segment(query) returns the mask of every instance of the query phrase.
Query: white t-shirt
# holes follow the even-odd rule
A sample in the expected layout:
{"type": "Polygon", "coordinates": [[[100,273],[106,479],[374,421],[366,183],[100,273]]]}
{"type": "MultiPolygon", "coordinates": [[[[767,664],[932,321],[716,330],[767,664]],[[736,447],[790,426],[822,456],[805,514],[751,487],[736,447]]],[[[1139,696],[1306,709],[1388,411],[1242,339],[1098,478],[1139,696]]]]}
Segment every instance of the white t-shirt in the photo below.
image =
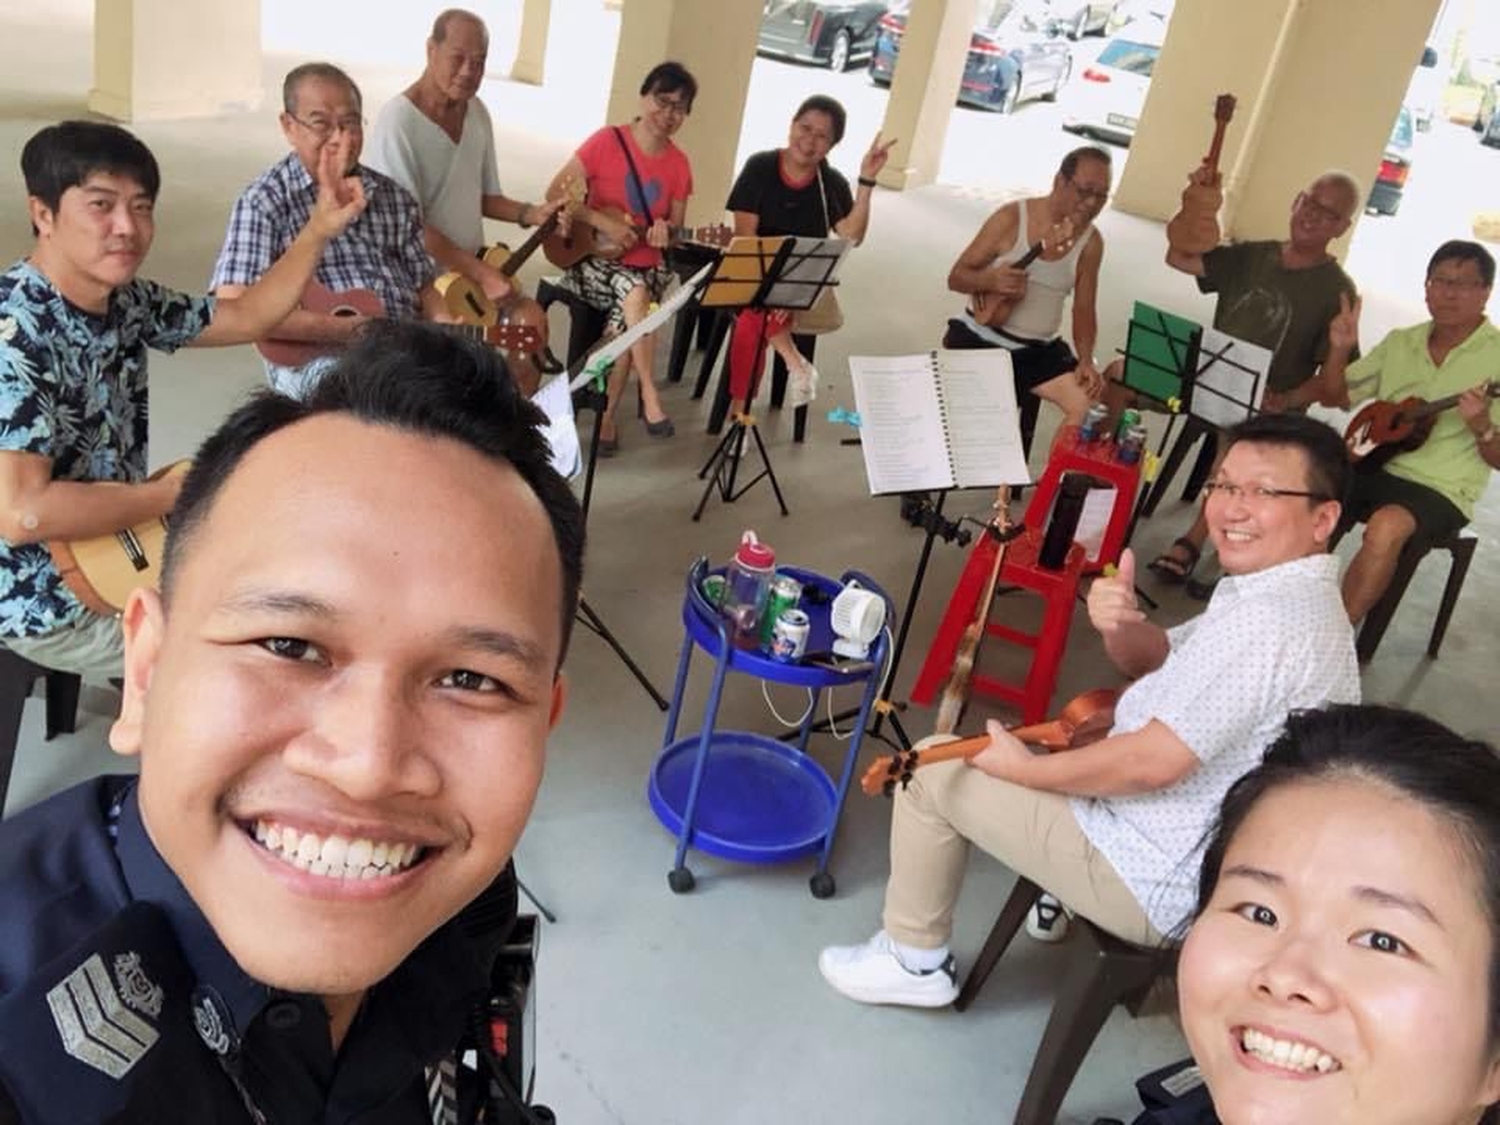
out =
{"type": "Polygon", "coordinates": [[[433,226],[463,250],[478,251],[484,244],[482,196],[502,193],[497,170],[492,125],[487,111],[478,97],[469,100],[460,139],[457,143],[403,94],[389,100],[377,115],[363,162],[396,180],[416,197],[422,209],[424,223],[433,226]]]}
{"type": "Polygon", "coordinates": [[[1247,575],[1222,577],[1204,613],[1169,631],[1170,653],[1162,667],[1133,684],[1118,700],[1112,735],[1138,731],[1154,718],[1170,728],[1202,762],[1199,768],[1167,789],[1139,795],[1070,801],[1076,822],[1125,882],[1159,933],[1169,934],[1189,916],[1196,900],[1200,846],[1230,785],[1258,764],[1291,710],[1360,701],[1360,683],[1352,630],[1340,596],[1338,557],[1321,553],[1247,575]]]}

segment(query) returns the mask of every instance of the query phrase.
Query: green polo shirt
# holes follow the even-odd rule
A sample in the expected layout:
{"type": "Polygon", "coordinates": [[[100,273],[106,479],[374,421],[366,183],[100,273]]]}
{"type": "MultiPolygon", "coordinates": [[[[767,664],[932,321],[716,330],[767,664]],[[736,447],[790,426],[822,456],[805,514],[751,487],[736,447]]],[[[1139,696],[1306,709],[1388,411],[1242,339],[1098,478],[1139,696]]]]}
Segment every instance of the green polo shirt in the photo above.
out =
{"type": "MultiPolygon", "coordinates": [[[[1372,351],[1348,367],[1347,376],[1352,398],[1396,401],[1414,395],[1429,401],[1453,395],[1491,379],[1500,379],[1500,330],[1486,320],[1437,366],[1429,354],[1427,343],[1432,325],[1430,321],[1390,332],[1372,351]]],[[[1470,519],[1493,471],[1480,455],[1475,437],[1455,407],[1439,414],[1429,439],[1418,449],[1397,455],[1385,467],[1392,475],[1427,486],[1444,495],[1470,519]]],[[[1500,405],[1491,401],[1490,417],[1500,424],[1500,405]]]]}

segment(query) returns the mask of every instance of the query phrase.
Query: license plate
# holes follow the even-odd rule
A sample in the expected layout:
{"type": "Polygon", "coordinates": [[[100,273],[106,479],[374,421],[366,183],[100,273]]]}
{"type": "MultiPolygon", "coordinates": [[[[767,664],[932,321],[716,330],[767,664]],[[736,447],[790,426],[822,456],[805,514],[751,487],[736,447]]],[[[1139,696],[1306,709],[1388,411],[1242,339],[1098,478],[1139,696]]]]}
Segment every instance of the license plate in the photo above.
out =
{"type": "Polygon", "coordinates": [[[1132,129],[1136,128],[1138,122],[1137,118],[1120,114],[1112,113],[1108,113],[1106,119],[1108,124],[1132,129]]]}

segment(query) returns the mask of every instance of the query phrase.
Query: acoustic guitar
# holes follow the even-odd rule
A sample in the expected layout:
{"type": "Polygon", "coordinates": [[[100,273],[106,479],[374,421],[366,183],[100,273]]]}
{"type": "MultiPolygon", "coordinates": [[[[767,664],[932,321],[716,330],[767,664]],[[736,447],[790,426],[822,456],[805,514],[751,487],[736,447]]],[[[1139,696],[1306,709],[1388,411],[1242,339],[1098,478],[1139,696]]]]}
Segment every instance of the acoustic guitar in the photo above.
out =
{"type": "MultiPolygon", "coordinates": [[[[355,288],[339,291],[332,290],[312,279],[304,289],[299,305],[302,310],[344,317],[348,316],[383,317],[386,310],[379,296],[369,289],[355,288]]],[[[282,339],[272,337],[257,341],[254,346],[266,360],[280,366],[299,367],[319,357],[342,350],[340,346],[333,343],[282,339]]]]}
{"type": "MultiPolygon", "coordinates": [[[[544,254],[553,265],[565,269],[590,256],[613,260],[621,257],[629,248],[575,215],[568,236],[555,234],[544,243],[544,254]]],[[[690,242],[717,247],[727,246],[733,235],[733,229],[722,223],[699,227],[671,226],[669,232],[671,243],[690,242]]],[[[644,241],[649,227],[634,223],[631,215],[623,210],[604,208],[601,213],[631,225],[640,240],[644,241]]]]}
{"type": "Polygon", "coordinates": [[[1190,183],[1182,195],[1182,207],[1166,227],[1169,245],[1182,253],[1200,255],[1217,247],[1222,239],[1217,215],[1223,202],[1218,165],[1227,128],[1237,106],[1234,95],[1224,94],[1216,98],[1214,111],[1215,127],[1209,150],[1202,164],[1212,176],[1207,184],[1190,183]]]}
{"type": "MultiPolygon", "coordinates": [[[[1463,394],[1454,394],[1429,402],[1415,395],[1396,402],[1378,401],[1368,403],[1356,413],[1345,430],[1344,440],[1349,459],[1365,468],[1377,468],[1401,453],[1418,449],[1429,437],[1439,414],[1455,406],[1463,394]]],[[[1500,398],[1500,380],[1485,383],[1484,392],[1489,399],[1500,398]]]]}
{"type": "MultiPolygon", "coordinates": [[[[1024,271],[1039,258],[1048,254],[1061,256],[1071,250],[1076,240],[1072,218],[1065,217],[1056,223],[1040,238],[1031,244],[1026,253],[1012,264],[1014,268],[1024,271]]],[[[990,327],[1001,327],[1008,319],[1020,299],[991,293],[979,292],[974,295],[972,314],[978,322],[990,327]]]]}
{"type": "MultiPolygon", "coordinates": [[[[162,515],[115,532],[82,540],[51,540],[46,545],[65,584],[86,608],[97,614],[109,616],[122,611],[131,593],[139,587],[158,587],[168,524],[167,515],[162,515]]],[[[150,477],[154,480],[174,474],[186,474],[190,461],[180,460],[164,467],[150,477]]]]}
{"type": "MultiPolygon", "coordinates": [[[[1077,696],[1066,705],[1056,718],[1034,725],[1011,728],[1010,733],[1021,741],[1053,751],[1070,749],[1096,742],[1106,736],[1113,725],[1118,692],[1113,689],[1095,689],[1077,696]]],[[[935,745],[919,750],[907,750],[877,759],[861,778],[861,789],[867,795],[892,796],[897,786],[906,788],[916,768],[944,761],[973,758],[991,743],[987,734],[935,745]]]]}

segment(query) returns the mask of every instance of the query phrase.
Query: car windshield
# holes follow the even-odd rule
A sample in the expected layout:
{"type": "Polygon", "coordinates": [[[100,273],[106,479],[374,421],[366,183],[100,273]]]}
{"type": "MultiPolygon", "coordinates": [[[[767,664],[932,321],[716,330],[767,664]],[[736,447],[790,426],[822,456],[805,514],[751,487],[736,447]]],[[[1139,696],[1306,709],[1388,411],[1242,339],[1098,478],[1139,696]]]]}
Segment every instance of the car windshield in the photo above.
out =
{"type": "Polygon", "coordinates": [[[1412,147],[1414,138],[1412,116],[1407,106],[1403,105],[1399,111],[1388,144],[1389,148],[1401,150],[1406,150],[1412,147]]]}
{"type": "Polygon", "coordinates": [[[1098,64],[1149,77],[1159,52],[1159,47],[1118,38],[1111,41],[1098,56],[1098,64]]]}

